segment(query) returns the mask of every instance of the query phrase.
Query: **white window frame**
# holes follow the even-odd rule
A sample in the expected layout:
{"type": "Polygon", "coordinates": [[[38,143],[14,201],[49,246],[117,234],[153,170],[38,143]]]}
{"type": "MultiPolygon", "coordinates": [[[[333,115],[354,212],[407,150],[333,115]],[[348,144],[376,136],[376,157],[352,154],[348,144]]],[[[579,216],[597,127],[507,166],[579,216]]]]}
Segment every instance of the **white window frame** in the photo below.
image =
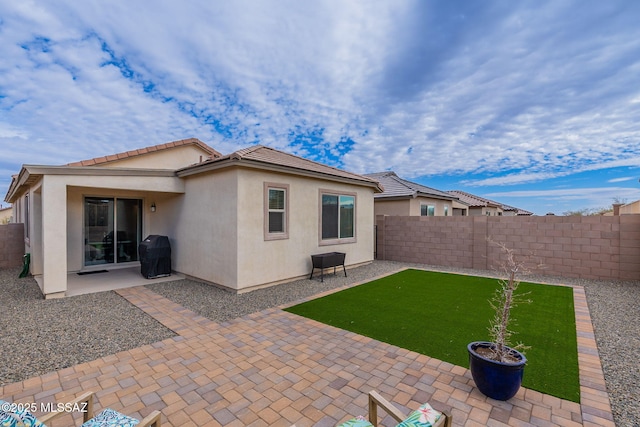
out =
{"type": "Polygon", "coordinates": [[[289,200],[290,186],[287,184],[267,182],[264,182],[264,216],[263,214],[264,222],[264,241],[288,239],[289,237],[289,200]],[[280,232],[269,232],[269,212],[282,212],[284,217],[283,220],[284,231],[280,232]],[[269,209],[269,191],[271,190],[284,191],[284,209],[269,209]]]}
{"type": "Polygon", "coordinates": [[[327,189],[319,189],[318,218],[318,233],[319,245],[322,246],[340,244],[353,243],[357,242],[357,193],[353,192],[336,191],[327,189]],[[323,225],[322,221],[323,215],[323,196],[338,196],[338,216],[337,220],[338,226],[338,238],[329,238],[323,239],[322,234],[322,229],[323,225]],[[353,237],[340,237],[340,210],[339,206],[341,197],[352,197],[354,206],[353,209],[353,237]]]}
{"type": "Polygon", "coordinates": [[[422,216],[435,216],[435,206],[433,205],[425,204],[421,204],[420,207],[421,213],[420,211],[421,215],[422,216]],[[423,207],[426,207],[426,214],[423,214],[423,207]],[[432,214],[430,215],[429,215],[429,211],[431,210],[432,214]]]}

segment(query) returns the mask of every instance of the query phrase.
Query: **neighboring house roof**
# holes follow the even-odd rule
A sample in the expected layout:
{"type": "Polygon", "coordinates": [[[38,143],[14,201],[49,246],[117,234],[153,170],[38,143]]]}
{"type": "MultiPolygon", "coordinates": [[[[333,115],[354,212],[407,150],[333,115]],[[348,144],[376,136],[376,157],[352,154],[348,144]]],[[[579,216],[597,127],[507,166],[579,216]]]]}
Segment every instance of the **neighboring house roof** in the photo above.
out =
{"type": "Polygon", "coordinates": [[[471,207],[489,207],[500,208],[504,211],[514,211],[518,215],[533,215],[533,213],[525,210],[521,209],[495,201],[465,192],[457,190],[451,190],[446,192],[457,197],[463,202],[468,204],[471,207]]]}
{"type": "Polygon", "coordinates": [[[181,177],[232,166],[242,166],[281,171],[292,173],[292,171],[302,175],[313,176],[339,181],[353,183],[373,187],[379,192],[385,191],[377,180],[361,175],[356,174],[309,160],[272,148],[260,145],[255,145],[218,158],[210,159],[201,163],[177,170],[177,175],[181,177]]]}
{"type": "Polygon", "coordinates": [[[458,198],[463,202],[467,204],[471,207],[501,207],[500,203],[487,199],[468,193],[461,191],[456,190],[446,192],[458,198]]]}
{"type": "Polygon", "coordinates": [[[222,157],[220,153],[211,147],[196,138],[190,138],[147,147],[114,154],[71,163],[68,163],[67,166],[93,166],[137,156],[149,153],[187,145],[195,145],[197,146],[209,154],[210,158],[222,157]]]}
{"type": "Polygon", "coordinates": [[[374,179],[380,182],[384,188],[384,192],[374,195],[375,199],[390,198],[414,198],[420,196],[441,199],[452,200],[457,198],[457,197],[442,191],[418,184],[401,178],[393,171],[377,172],[378,173],[365,174],[364,176],[374,179]]]}
{"type": "Polygon", "coordinates": [[[503,205],[503,210],[514,210],[516,211],[516,215],[521,216],[532,216],[533,214],[534,213],[520,208],[512,207],[508,205],[503,205]],[[505,209],[504,207],[508,207],[510,209],[505,209]]]}

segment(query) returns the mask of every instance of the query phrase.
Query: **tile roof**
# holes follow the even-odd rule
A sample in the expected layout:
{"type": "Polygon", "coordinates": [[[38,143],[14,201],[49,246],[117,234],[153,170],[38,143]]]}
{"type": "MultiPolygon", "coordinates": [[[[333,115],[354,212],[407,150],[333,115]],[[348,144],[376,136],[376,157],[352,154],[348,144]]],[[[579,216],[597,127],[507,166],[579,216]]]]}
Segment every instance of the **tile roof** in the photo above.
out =
{"type": "Polygon", "coordinates": [[[71,163],[68,163],[67,166],[91,166],[98,165],[117,160],[133,157],[144,154],[168,149],[188,145],[195,145],[202,149],[209,154],[211,158],[221,157],[221,154],[203,142],[196,138],[189,138],[148,147],[115,154],[71,163]]]}
{"type": "Polygon", "coordinates": [[[384,188],[385,192],[375,195],[375,198],[408,197],[424,196],[450,200],[457,198],[448,193],[412,182],[398,177],[396,173],[392,171],[384,171],[364,175],[380,182],[384,188]]]}
{"type": "Polygon", "coordinates": [[[377,180],[306,159],[273,148],[260,145],[255,145],[234,152],[218,158],[210,159],[197,165],[189,166],[178,171],[179,175],[190,174],[209,169],[215,166],[222,166],[231,163],[239,163],[258,165],[266,165],[279,167],[283,167],[290,170],[295,170],[305,173],[309,172],[354,181],[359,181],[366,185],[375,186],[379,191],[383,191],[377,180]]]}
{"type": "Polygon", "coordinates": [[[447,191],[447,193],[459,198],[463,202],[467,204],[472,207],[485,207],[489,206],[493,207],[497,207],[501,206],[501,204],[472,194],[457,190],[447,191]]]}
{"type": "Polygon", "coordinates": [[[446,192],[457,197],[462,201],[468,204],[473,207],[500,207],[504,211],[515,211],[517,215],[533,215],[533,213],[525,210],[521,209],[495,201],[465,192],[457,190],[451,190],[446,192]]]}

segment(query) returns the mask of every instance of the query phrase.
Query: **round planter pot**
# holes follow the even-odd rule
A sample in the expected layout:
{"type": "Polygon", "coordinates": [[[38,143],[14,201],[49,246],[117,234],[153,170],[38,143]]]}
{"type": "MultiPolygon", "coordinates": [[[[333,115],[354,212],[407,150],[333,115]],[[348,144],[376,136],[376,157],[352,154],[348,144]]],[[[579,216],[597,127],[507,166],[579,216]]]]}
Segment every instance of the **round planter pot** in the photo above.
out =
{"type": "Polygon", "coordinates": [[[521,386],[525,365],[527,360],[523,354],[510,348],[509,349],[512,355],[517,361],[513,362],[504,362],[496,361],[478,354],[477,349],[482,348],[491,348],[495,344],[488,342],[479,341],[468,344],[468,349],[471,373],[474,381],[481,392],[491,398],[498,400],[507,400],[513,397],[517,392],[521,386]]]}

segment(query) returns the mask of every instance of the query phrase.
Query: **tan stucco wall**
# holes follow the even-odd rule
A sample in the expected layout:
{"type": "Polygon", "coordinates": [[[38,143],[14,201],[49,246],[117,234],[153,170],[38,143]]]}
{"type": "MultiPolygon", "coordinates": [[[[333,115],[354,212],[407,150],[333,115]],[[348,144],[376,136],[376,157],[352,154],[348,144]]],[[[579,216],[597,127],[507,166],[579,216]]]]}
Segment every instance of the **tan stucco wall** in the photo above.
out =
{"type": "MultiPolygon", "coordinates": [[[[374,201],[374,205],[375,215],[406,216],[410,216],[410,199],[402,200],[385,200],[379,199],[374,201]]],[[[419,210],[418,213],[419,216],[419,210]]]]}
{"type": "Polygon", "coordinates": [[[620,214],[636,214],[640,213],[640,201],[636,201],[622,206],[620,206],[620,214]]]}
{"type": "Polygon", "coordinates": [[[42,245],[43,285],[42,289],[44,294],[54,294],[66,291],[67,259],[67,222],[66,189],[65,176],[43,176],[41,195],[42,206],[41,215],[42,245]]]}
{"type": "Polygon", "coordinates": [[[13,208],[11,207],[7,207],[0,209],[0,224],[5,224],[9,223],[13,216],[13,208]]]}
{"type": "Polygon", "coordinates": [[[172,246],[172,260],[175,270],[185,274],[231,288],[237,283],[237,173],[233,170],[224,170],[191,176],[185,179],[185,194],[180,200],[176,199],[172,207],[175,218],[175,232],[170,238],[172,246]]]}
{"type": "Polygon", "coordinates": [[[451,201],[422,197],[418,197],[414,199],[411,199],[410,214],[412,216],[421,216],[421,205],[430,205],[435,207],[435,216],[444,216],[444,207],[448,205],[448,216],[452,216],[452,206],[451,201]]]}
{"type": "Polygon", "coordinates": [[[503,212],[501,208],[487,207],[476,207],[472,208],[469,208],[469,216],[499,216],[503,215],[503,212]]]}
{"type": "Polygon", "coordinates": [[[452,205],[451,201],[421,197],[416,197],[416,198],[401,200],[389,200],[379,199],[375,200],[375,215],[415,216],[421,216],[421,205],[430,205],[435,207],[435,216],[444,216],[444,207],[448,205],[448,216],[453,215],[452,205]]]}
{"type": "Polygon", "coordinates": [[[456,215],[460,216],[468,216],[469,214],[469,206],[453,199],[452,204],[452,208],[457,210],[456,211],[456,215]],[[462,210],[463,212],[464,210],[464,215],[463,214],[462,210]]]}
{"type": "Polygon", "coordinates": [[[346,184],[329,182],[311,178],[245,169],[240,169],[238,173],[238,290],[307,275],[311,272],[311,254],[337,251],[347,253],[345,263],[349,265],[372,261],[374,249],[374,222],[373,189],[346,184]],[[321,245],[319,236],[320,212],[320,189],[348,194],[356,192],[356,242],[331,245],[321,245]],[[265,182],[285,184],[289,184],[289,239],[264,241],[264,216],[263,203],[265,182]]]}
{"type": "Polygon", "coordinates": [[[169,169],[174,170],[194,164],[207,159],[209,153],[194,145],[187,145],[144,154],[113,161],[98,165],[104,167],[131,168],[154,169],[169,169]]]}

